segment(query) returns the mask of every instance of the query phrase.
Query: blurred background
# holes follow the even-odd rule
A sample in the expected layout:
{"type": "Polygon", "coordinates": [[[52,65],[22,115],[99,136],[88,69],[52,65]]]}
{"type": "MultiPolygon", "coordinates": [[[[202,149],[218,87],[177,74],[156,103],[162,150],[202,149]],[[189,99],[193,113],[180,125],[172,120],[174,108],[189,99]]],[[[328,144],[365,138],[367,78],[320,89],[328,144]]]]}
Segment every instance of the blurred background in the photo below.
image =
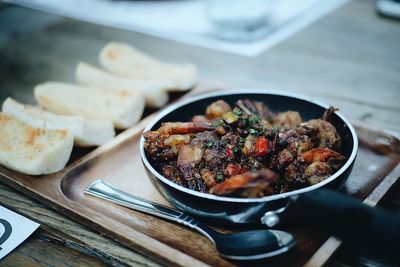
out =
{"type": "Polygon", "coordinates": [[[218,0],[196,0],[184,1],[180,0],[162,1],[145,1],[79,0],[60,0],[56,1],[42,0],[9,0],[8,2],[50,13],[108,26],[141,32],[169,39],[248,56],[255,56],[310,24],[349,0],[252,0],[240,1],[218,0]]]}
{"type": "Polygon", "coordinates": [[[399,21],[395,19],[398,2],[387,0],[305,0],[301,1],[287,0],[251,0],[245,1],[201,0],[141,1],[103,0],[60,0],[56,1],[38,0],[7,0],[0,3],[0,54],[2,61],[0,65],[0,101],[9,95],[8,89],[18,99],[27,103],[33,103],[32,86],[48,80],[74,81],[74,67],[80,60],[96,64],[98,51],[109,41],[120,41],[129,43],[163,61],[180,62],[193,62],[198,66],[202,79],[219,81],[234,86],[260,87],[281,89],[306,94],[338,106],[352,119],[371,122],[381,127],[400,130],[400,116],[387,116],[385,112],[400,112],[398,101],[400,87],[399,74],[399,21]]]}

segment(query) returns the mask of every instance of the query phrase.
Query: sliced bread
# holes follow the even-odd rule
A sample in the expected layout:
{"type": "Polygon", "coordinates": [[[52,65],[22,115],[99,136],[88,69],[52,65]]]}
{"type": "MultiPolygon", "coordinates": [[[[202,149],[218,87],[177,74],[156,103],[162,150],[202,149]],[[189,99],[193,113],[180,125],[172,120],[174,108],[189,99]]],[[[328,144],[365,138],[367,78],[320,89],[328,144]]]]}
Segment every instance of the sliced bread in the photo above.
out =
{"type": "Polygon", "coordinates": [[[80,62],[76,68],[75,74],[77,82],[82,85],[92,87],[110,89],[120,89],[132,91],[139,91],[144,95],[147,106],[157,108],[164,106],[168,101],[168,93],[166,89],[168,86],[164,83],[155,81],[140,79],[132,79],[113,75],[84,62],[80,62]]]}
{"type": "Polygon", "coordinates": [[[197,68],[192,64],[187,64],[181,65],[175,64],[163,63],[156,59],[148,55],[125,43],[111,42],[104,47],[100,53],[99,57],[100,65],[108,71],[116,75],[133,79],[142,79],[167,83],[169,91],[184,91],[193,87],[197,81],[197,68]]]}
{"type": "Polygon", "coordinates": [[[143,112],[145,103],[143,95],[139,92],[123,90],[110,90],[86,87],[57,82],[49,82],[37,85],[34,90],[35,97],[40,106],[48,110],[57,114],[64,115],[81,116],[92,119],[111,120],[116,128],[123,129],[130,127],[140,120],[143,112]]]}
{"type": "Polygon", "coordinates": [[[59,115],[48,112],[39,107],[30,105],[24,105],[11,98],[7,98],[3,103],[2,110],[4,114],[11,115],[33,127],[51,129],[66,129],[70,131],[74,134],[74,141],[77,146],[97,146],[102,144],[113,138],[115,134],[115,131],[112,122],[108,120],[93,119],[89,119],[79,116],[73,116],[59,115]]]}
{"type": "Polygon", "coordinates": [[[10,169],[27,174],[34,175],[39,175],[53,173],[58,171],[64,168],[68,161],[73,147],[73,142],[74,138],[72,133],[67,130],[52,130],[32,127],[12,116],[0,113],[0,164],[10,169]]]}

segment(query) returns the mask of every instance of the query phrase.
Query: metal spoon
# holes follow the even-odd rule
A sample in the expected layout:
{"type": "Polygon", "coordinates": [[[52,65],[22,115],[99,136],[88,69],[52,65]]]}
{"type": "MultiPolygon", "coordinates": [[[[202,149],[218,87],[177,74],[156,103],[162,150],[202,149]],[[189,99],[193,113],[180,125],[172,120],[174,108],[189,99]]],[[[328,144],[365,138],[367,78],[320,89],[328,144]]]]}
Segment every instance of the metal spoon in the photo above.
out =
{"type": "Polygon", "coordinates": [[[122,206],[126,207],[159,217],[187,226],[199,232],[213,242],[216,248],[222,257],[235,260],[256,260],[270,257],[281,254],[289,250],[295,244],[295,240],[292,235],[286,232],[275,230],[253,230],[230,234],[224,234],[216,231],[210,228],[183,212],[175,209],[160,205],[156,203],[133,196],[114,187],[110,184],[102,180],[96,180],[86,188],[85,193],[107,200],[122,206]]]}

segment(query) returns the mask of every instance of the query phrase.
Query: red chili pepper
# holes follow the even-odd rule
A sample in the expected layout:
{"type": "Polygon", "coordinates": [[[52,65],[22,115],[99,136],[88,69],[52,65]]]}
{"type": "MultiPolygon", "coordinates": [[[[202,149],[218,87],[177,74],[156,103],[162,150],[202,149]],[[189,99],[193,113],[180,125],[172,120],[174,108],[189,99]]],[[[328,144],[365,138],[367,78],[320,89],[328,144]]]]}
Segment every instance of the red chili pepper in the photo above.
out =
{"type": "Polygon", "coordinates": [[[240,170],[239,166],[234,164],[228,164],[225,170],[226,175],[230,176],[238,174],[240,170]]]}
{"type": "Polygon", "coordinates": [[[267,154],[268,153],[269,145],[269,141],[264,137],[258,137],[255,144],[255,155],[258,156],[263,156],[267,154]]]}
{"type": "Polygon", "coordinates": [[[233,156],[233,152],[231,148],[227,147],[226,148],[226,152],[225,150],[226,155],[228,158],[232,158],[233,156]]]}

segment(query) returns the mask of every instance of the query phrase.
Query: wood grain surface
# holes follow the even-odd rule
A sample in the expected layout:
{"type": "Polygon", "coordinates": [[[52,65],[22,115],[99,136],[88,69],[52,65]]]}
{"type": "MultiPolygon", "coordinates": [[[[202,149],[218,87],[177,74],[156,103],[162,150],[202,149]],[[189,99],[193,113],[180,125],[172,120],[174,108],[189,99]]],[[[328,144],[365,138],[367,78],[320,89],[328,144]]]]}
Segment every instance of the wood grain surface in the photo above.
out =
{"type": "MultiPolygon", "coordinates": [[[[16,30],[10,32],[0,44],[0,100],[11,95],[24,102],[33,102],[32,89],[35,84],[49,80],[72,81],[74,68],[78,61],[83,60],[96,64],[98,51],[107,42],[113,40],[126,41],[155,56],[168,61],[193,62],[198,65],[202,76],[208,79],[222,80],[238,86],[277,88],[309,95],[339,107],[345,116],[386,129],[400,130],[400,107],[397,102],[400,97],[400,55],[398,48],[400,41],[400,25],[398,21],[378,17],[374,10],[373,1],[354,0],[319,21],[313,25],[258,57],[251,59],[155,38],[141,34],[112,29],[65,19],[49,27],[32,29],[29,33],[16,30]]],[[[10,266],[20,266],[21,257],[31,258],[31,265],[58,266],[56,262],[65,262],[66,266],[85,265],[86,260],[94,266],[111,265],[155,266],[159,265],[154,260],[126,248],[96,233],[4,185],[0,185],[0,203],[22,214],[41,222],[50,241],[51,248],[47,248],[39,235],[35,235],[21,246],[22,252],[8,256],[4,262],[10,266]],[[58,249],[64,253],[57,254],[58,249]]],[[[41,16],[36,12],[14,8],[23,14],[31,14],[31,18],[39,20],[41,16]]]]}

